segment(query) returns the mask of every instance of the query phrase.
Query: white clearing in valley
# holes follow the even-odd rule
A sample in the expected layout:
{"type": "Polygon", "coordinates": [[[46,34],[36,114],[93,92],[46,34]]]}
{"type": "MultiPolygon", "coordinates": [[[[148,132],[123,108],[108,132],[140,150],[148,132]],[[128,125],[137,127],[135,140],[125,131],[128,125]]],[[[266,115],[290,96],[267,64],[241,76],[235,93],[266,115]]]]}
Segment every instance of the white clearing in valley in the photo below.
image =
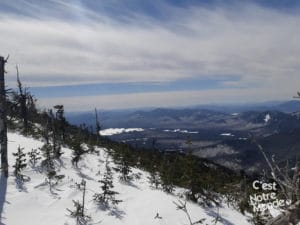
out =
{"type": "Polygon", "coordinates": [[[105,136],[109,136],[123,133],[134,132],[140,132],[145,130],[141,128],[107,128],[109,129],[105,129],[100,131],[100,135],[105,136]]]}
{"type": "Polygon", "coordinates": [[[271,118],[270,114],[266,114],[264,119],[265,123],[269,123],[268,122],[271,118]]]}

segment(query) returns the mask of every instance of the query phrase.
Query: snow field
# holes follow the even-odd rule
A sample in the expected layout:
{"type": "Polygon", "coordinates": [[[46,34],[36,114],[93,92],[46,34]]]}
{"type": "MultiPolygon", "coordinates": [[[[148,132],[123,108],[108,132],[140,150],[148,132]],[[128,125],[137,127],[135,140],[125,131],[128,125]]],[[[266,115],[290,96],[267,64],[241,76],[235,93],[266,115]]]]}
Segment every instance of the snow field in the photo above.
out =
{"type": "MultiPolygon", "coordinates": [[[[80,183],[82,179],[86,179],[86,201],[85,210],[87,215],[91,216],[90,224],[119,225],[180,225],[189,224],[186,215],[181,211],[176,210],[176,206],[173,202],[178,200],[179,196],[167,194],[160,190],[155,190],[150,187],[147,178],[149,176],[147,172],[134,168],[133,171],[140,174],[141,178],[129,184],[125,184],[119,181],[118,174],[114,171],[114,190],[121,193],[115,197],[123,201],[117,207],[103,210],[93,201],[93,197],[94,193],[101,192],[100,185],[97,181],[101,179],[104,171],[105,161],[107,156],[106,149],[98,148],[100,154],[85,154],[78,164],[78,169],[74,168],[71,163],[71,149],[63,148],[64,153],[61,158],[61,162],[56,162],[58,170],[58,174],[62,174],[66,177],[50,192],[49,187],[45,182],[46,175],[40,172],[38,167],[34,168],[28,164],[23,173],[30,177],[30,181],[22,184],[18,184],[13,173],[14,158],[12,152],[17,150],[18,146],[25,148],[25,152],[29,152],[33,148],[41,147],[44,144],[40,141],[25,137],[15,133],[9,133],[9,151],[10,175],[7,182],[6,196],[3,208],[1,222],[6,225],[71,225],[76,224],[76,219],[69,217],[68,209],[73,209],[73,204],[72,200],[82,200],[82,192],[76,187],[76,183],[80,183]],[[158,212],[162,219],[153,219],[158,212]]],[[[237,225],[248,225],[247,218],[233,208],[225,206],[219,208],[219,213],[222,220],[216,224],[237,225]]],[[[192,203],[188,202],[187,207],[194,222],[195,221],[206,217],[204,224],[215,225],[214,219],[218,211],[216,208],[204,208],[192,203]]],[[[183,192],[182,188],[177,188],[175,193],[179,194],[183,192]]],[[[109,166],[114,167],[114,163],[111,162],[109,166]]],[[[5,190],[3,183],[0,189],[5,190]]],[[[112,161],[110,157],[108,161],[112,161]]]]}

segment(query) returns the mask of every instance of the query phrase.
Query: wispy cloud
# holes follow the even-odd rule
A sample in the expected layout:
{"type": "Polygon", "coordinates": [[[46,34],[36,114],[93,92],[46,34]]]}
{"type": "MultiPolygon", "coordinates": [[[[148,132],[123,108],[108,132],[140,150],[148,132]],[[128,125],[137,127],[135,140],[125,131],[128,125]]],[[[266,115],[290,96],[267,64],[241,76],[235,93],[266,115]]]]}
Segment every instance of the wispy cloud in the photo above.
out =
{"type": "MultiPolygon", "coordinates": [[[[38,97],[49,97],[49,93],[51,93],[51,97],[66,97],[89,96],[98,95],[119,94],[142,93],[164,92],[177,91],[183,91],[188,90],[192,91],[199,90],[210,90],[225,89],[229,86],[234,87],[234,83],[238,83],[239,77],[229,76],[224,78],[214,79],[181,79],[177,81],[165,82],[137,82],[115,83],[84,84],[76,85],[53,86],[43,87],[31,87],[30,90],[32,92],[38,97]]],[[[240,86],[235,88],[241,88],[240,86]]]]}
{"type": "MultiPolygon", "coordinates": [[[[171,107],[188,106],[202,104],[224,104],[257,103],[276,99],[277,100],[285,100],[282,96],[282,92],[274,91],[271,90],[267,92],[259,88],[251,88],[247,89],[236,89],[214,90],[190,91],[175,91],[143,93],[119,94],[99,95],[86,97],[87,96],[73,97],[47,98],[41,98],[39,101],[39,105],[43,107],[46,106],[53,106],[57,104],[64,104],[66,111],[88,111],[96,107],[103,109],[124,109],[148,107],[171,107]],[[259,95],[265,97],[261,98],[258,98],[259,95]]],[[[285,96],[286,95],[291,93],[288,91],[284,91],[285,96]]]]}
{"type": "Polygon", "coordinates": [[[12,10],[2,10],[0,18],[0,31],[1,55],[11,54],[8,66],[8,79],[10,85],[14,84],[14,65],[18,62],[22,77],[28,86],[44,86],[99,83],[144,82],[170,82],[182,79],[223,79],[228,75],[241,77],[236,81],[230,81],[225,84],[229,87],[260,87],[265,93],[262,98],[272,89],[280,87],[281,98],[289,91],[300,87],[299,70],[300,66],[300,31],[298,27],[300,23],[300,14],[284,12],[249,3],[241,4],[233,4],[229,7],[222,6],[208,7],[197,6],[189,7],[183,7],[173,6],[157,1],[157,5],[159,12],[166,12],[165,19],[160,19],[125,9],[119,9],[119,11],[126,10],[126,14],[109,14],[105,11],[116,6],[115,0],[105,4],[96,10],[84,5],[84,1],[68,1],[58,0],[46,1],[43,5],[33,4],[34,1],[22,0],[23,4],[9,3],[14,1],[5,1],[5,6],[12,10]]]}

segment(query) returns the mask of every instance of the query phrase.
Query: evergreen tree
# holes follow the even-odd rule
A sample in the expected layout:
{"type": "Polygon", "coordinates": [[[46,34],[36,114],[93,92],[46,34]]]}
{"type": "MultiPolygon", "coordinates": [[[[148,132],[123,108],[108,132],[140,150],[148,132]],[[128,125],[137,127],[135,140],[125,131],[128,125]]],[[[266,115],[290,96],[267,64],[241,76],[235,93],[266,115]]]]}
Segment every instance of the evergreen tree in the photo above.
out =
{"type": "Polygon", "coordinates": [[[39,116],[39,112],[36,107],[36,105],[37,99],[29,92],[27,92],[27,111],[28,119],[29,121],[34,122],[34,121],[38,123],[40,123],[40,121],[38,121],[39,116]]]}
{"type": "Polygon", "coordinates": [[[144,165],[145,165],[146,162],[142,161],[145,160],[147,158],[149,165],[148,172],[149,170],[149,176],[147,177],[149,184],[150,182],[150,187],[157,189],[161,186],[161,179],[159,169],[160,161],[158,155],[153,150],[153,154],[150,154],[149,156],[139,157],[139,164],[144,165]],[[146,158],[144,159],[143,159],[144,157],[146,158]]]}
{"type": "Polygon", "coordinates": [[[53,152],[53,147],[49,144],[44,144],[41,150],[43,153],[44,159],[41,164],[42,166],[42,167],[46,173],[47,179],[46,177],[46,181],[49,185],[50,189],[50,191],[52,191],[52,187],[55,185],[65,177],[64,175],[58,175],[56,171],[54,160],[53,152]]]}
{"type": "Polygon", "coordinates": [[[62,143],[63,142],[65,142],[65,135],[67,123],[66,119],[64,115],[64,106],[62,105],[56,105],[55,104],[54,109],[56,109],[55,118],[56,120],[55,127],[57,131],[61,136],[62,143]]]}
{"type": "Polygon", "coordinates": [[[100,137],[100,132],[101,128],[100,123],[98,117],[98,113],[96,107],[95,109],[95,125],[96,131],[97,143],[99,143],[100,137]]]}
{"type": "Polygon", "coordinates": [[[90,126],[88,131],[86,132],[88,132],[88,136],[87,147],[90,153],[92,153],[96,152],[95,147],[94,143],[95,144],[98,144],[94,142],[94,136],[93,132],[94,134],[93,126],[90,126]]]}
{"type": "Polygon", "coordinates": [[[185,160],[185,165],[186,167],[184,171],[183,179],[184,179],[188,189],[189,189],[188,194],[187,192],[187,197],[191,200],[195,202],[197,202],[198,197],[199,193],[201,193],[203,192],[201,183],[200,181],[200,177],[199,177],[197,172],[198,170],[198,160],[190,153],[188,153],[184,160],[185,160]]]}
{"type": "Polygon", "coordinates": [[[94,201],[106,207],[108,207],[110,204],[115,205],[122,201],[115,198],[115,196],[120,193],[117,192],[112,190],[114,187],[113,182],[113,178],[112,169],[110,168],[108,160],[106,160],[105,171],[103,177],[103,179],[99,181],[97,181],[103,185],[100,186],[102,190],[102,193],[98,194],[98,193],[94,195],[94,201]]]}
{"type": "Polygon", "coordinates": [[[60,157],[63,153],[61,151],[61,141],[59,139],[58,133],[57,122],[56,118],[55,118],[52,110],[50,110],[49,113],[50,117],[50,121],[52,132],[52,141],[53,153],[55,158],[59,159],[60,157]]]}
{"type": "Polygon", "coordinates": [[[27,166],[26,161],[26,154],[24,152],[24,148],[21,148],[19,145],[18,147],[18,151],[15,153],[13,153],[13,156],[16,157],[14,168],[14,173],[17,178],[24,179],[24,175],[22,175],[21,171],[27,166]]]}
{"type": "Polygon", "coordinates": [[[41,164],[44,169],[48,172],[54,170],[55,170],[54,165],[53,159],[52,148],[51,144],[49,144],[45,143],[40,149],[43,154],[44,159],[43,160],[41,164]]]}
{"type": "Polygon", "coordinates": [[[158,171],[153,170],[150,172],[150,176],[147,177],[151,187],[157,189],[159,188],[161,184],[161,180],[160,175],[158,171]]]}
{"type": "Polygon", "coordinates": [[[157,189],[161,186],[161,179],[157,164],[159,163],[156,156],[154,155],[150,162],[151,164],[149,170],[149,176],[147,177],[149,184],[150,182],[150,187],[157,189]]]}
{"type": "Polygon", "coordinates": [[[160,174],[161,177],[162,187],[163,190],[168,193],[172,193],[173,192],[175,187],[174,185],[174,181],[175,177],[174,176],[174,171],[178,168],[174,167],[174,164],[176,163],[171,162],[170,159],[165,157],[163,163],[160,174]]]}
{"type": "Polygon", "coordinates": [[[82,146],[80,142],[81,141],[76,139],[71,143],[70,147],[71,147],[73,151],[72,152],[72,161],[71,159],[72,164],[76,166],[77,167],[78,167],[78,163],[82,156],[85,152],[85,151],[82,146]]]}
{"type": "Polygon", "coordinates": [[[133,179],[132,174],[132,170],[125,158],[122,157],[119,162],[116,168],[114,169],[120,173],[120,177],[119,177],[121,181],[127,182],[132,180],[133,179]]]}
{"type": "Polygon", "coordinates": [[[45,144],[41,147],[41,151],[43,152],[44,159],[41,164],[43,169],[45,170],[47,177],[46,181],[49,183],[50,188],[51,190],[52,184],[52,180],[56,174],[54,162],[53,160],[52,147],[50,144],[45,144]]]}
{"type": "Polygon", "coordinates": [[[116,162],[117,166],[115,168],[116,171],[120,173],[120,177],[119,177],[121,181],[128,182],[132,180],[133,179],[131,166],[130,166],[129,162],[131,157],[128,149],[126,148],[122,148],[121,150],[115,153],[116,158],[116,162]]]}
{"type": "Polygon", "coordinates": [[[33,149],[28,153],[27,153],[30,159],[29,158],[29,162],[30,162],[32,166],[35,166],[37,162],[41,159],[40,152],[40,150],[38,149],[33,149]]]}
{"type": "Polygon", "coordinates": [[[195,202],[197,202],[199,194],[203,192],[201,179],[198,172],[199,170],[199,161],[197,157],[192,154],[192,150],[191,147],[192,143],[190,139],[188,138],[187,142],[186,142],[189,147],[185,156],[182,160],[182,162],[184,165],[183,177],[182,178],[185,185],[189,190],[187,193],[187,197],[191,200],[195,202]]]}
{"type": "Polygon", "coordinates": [[[41,135],[47,145],[51,144],[50,143],[50,138],[51,124],[51,120],[49,114],[45,109],[44,111],[40,113],[39,118],[40,116],[40,122],[42,126],[41,131],[41,135]]]}

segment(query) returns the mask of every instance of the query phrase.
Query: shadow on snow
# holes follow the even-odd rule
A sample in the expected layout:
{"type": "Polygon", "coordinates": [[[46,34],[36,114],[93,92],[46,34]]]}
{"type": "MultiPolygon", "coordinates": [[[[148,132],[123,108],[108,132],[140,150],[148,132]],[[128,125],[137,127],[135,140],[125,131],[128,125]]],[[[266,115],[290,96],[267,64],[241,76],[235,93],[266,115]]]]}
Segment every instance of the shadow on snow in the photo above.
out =
{"type": "Polygon", "coordinates": [[[5,217],[3,217],[3,211],[4,205],[6,201],[7,184],[7,178],[2,174],[4,173],[1,173],[0,178],[0,225],[5,225],[2,221],[2,219],[5,219],[5,217]]]}

